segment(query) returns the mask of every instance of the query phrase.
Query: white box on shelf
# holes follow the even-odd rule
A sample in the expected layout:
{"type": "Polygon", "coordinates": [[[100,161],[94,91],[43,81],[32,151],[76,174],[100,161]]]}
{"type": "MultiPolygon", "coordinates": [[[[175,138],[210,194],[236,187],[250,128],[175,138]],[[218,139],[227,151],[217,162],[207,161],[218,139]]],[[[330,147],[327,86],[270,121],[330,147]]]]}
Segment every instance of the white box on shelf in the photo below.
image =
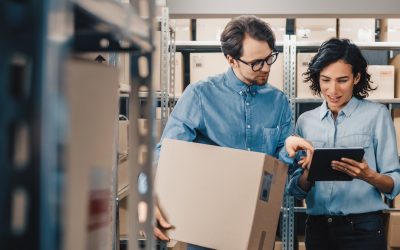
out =
{"type": "Polygon", "coordinates": [[[369,92],[369,96],[368,99],[390,99],[394,98],[394,65],[369,65],[367,71],[371,75],[372,87],[377,87],[377,89],[373,91],[369,92]]]}
{"type": "Polygon", "coordinates": [[[201,18],[196,20],[196,40],[199,41],[220,41],[220,36],[226,25],[231,19],[227,18],[215,18],[203,19],[201,18]]]}
{"type": "Polygon", "coordinates": [[[296,40],[302,42],[322,42],[332,38],[336,37],[336,18],[297,18],[296,21],[296,40]]]}
{"type": "Polygon", "coordinates": [[[194,83],[200,80],[206,79],[208,77],[217,74],[224,73],[229,67],[227,60],[224,56],[222,52],[216,53],[190,53],[190,83],[194,83]]]}
{"type": "Polygon", "coordinates": [[[339,21],[339,38],[344,38],[352,40],[354,42],[375,42],[375,19],[371,18],[363,18],[359,19],[351,18],[340,18],[339,21]]]}

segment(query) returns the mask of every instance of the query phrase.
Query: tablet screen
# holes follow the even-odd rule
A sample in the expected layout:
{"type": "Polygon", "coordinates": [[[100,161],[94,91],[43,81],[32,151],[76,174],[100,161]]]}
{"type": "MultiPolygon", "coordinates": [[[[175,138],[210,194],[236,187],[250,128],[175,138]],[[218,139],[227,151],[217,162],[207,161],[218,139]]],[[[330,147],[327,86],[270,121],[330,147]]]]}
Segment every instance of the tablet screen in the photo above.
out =
{"type": "Polygon", "coordinates": [[[354,178],[340,171],[332,169],[331,163],[334,159],[338,161],[343,157],[355,160],[356,161],[361,162],[363,158],[364,154],[364,148],[316,148],[315,147],[307,180],[312,182],[315,181],[350,181],[354,178]]]}

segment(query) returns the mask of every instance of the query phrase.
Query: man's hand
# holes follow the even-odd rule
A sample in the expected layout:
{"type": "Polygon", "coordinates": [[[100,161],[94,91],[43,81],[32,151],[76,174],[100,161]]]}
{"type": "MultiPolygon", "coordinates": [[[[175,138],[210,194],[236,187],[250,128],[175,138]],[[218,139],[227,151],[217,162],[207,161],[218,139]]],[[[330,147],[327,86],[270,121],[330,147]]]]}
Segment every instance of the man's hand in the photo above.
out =
{"type": "Polygon", "coordinates": [[[169,237],[165,234],[165,230],[171,229],[172,227],[172,225],[168,223],[164,217],[163,216],[158,206],[156,206],[154,210],[157,223],[157,227],[154,228],[154,235],[159,239],[165,241],[170,241],[169,237]]]}
{"type": "Polygon", "coordinates": [[[312,156],[314,149],[311,142],[308,141],[298,136],[291,136],[286,139],[285,143],[286,151],[287,151],[289,156],[293,158],[294,157],[295,157],[296,152],[300,150],[304,150],[306,152],[306,156],[301,159],[298,163],[300,164],[302,168],[306,168],[308,169],[311,163],[312,156]]]}

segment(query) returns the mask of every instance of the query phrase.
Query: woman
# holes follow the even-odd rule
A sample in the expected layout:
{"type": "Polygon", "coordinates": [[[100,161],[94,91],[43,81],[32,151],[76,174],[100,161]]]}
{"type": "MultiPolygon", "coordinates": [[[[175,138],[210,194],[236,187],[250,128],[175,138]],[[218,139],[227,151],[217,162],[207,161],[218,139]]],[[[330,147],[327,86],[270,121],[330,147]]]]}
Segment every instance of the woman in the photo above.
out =
{"type": "MultiPolygon", "coordinates": [[[[353,181],[319,181],[312,183],[307,181],[309,166],[300,167],[292,174],[288,187],[289,194],[306,199],[308,216],[306,224],[306,246],[307,250],[348,249],[379,249],[386,250],[382,210],[388,208],[382,198],[382,194],[392,200],[400,191],[400,171],[395,132],[389,111],[384,105],[368,101],[364,99],[372,89],[371,85],[370,76],[367,72],[367,64],[358,47],[348,40],[331,39],[322,44],[316,55],[311,61],[305,75],[311,89],[315,94],[323,96],[325,100],[319,108],[303,113],[297,121],[296,134],[310,141],[316,148],[363,147],[365,152],[363,162],[358,162],[345,158],[332,162],[332,167],[353,177],[353,181]]],[[[300,165],[306,165],[299,161],[300,165]]]]}

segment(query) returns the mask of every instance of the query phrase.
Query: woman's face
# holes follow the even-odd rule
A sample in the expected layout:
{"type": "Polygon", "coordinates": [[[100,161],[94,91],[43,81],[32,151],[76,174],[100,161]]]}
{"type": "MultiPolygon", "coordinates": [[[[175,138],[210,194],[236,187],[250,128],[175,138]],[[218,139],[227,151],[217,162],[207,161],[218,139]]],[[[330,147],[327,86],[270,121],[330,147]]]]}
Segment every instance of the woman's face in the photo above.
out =
{"type": "Polygon", "coordinates": [[[352,65],[345,63],[342,59],[327,66],[321,70],[319,80],[320,89],[322,94],[326,100],[329,108],[334,114],[338,114],[338,113],[350,100],[352,98],[354,85],[358,83],[360,77],[359,73],[355,78],[352,72],[352,65]]]}

